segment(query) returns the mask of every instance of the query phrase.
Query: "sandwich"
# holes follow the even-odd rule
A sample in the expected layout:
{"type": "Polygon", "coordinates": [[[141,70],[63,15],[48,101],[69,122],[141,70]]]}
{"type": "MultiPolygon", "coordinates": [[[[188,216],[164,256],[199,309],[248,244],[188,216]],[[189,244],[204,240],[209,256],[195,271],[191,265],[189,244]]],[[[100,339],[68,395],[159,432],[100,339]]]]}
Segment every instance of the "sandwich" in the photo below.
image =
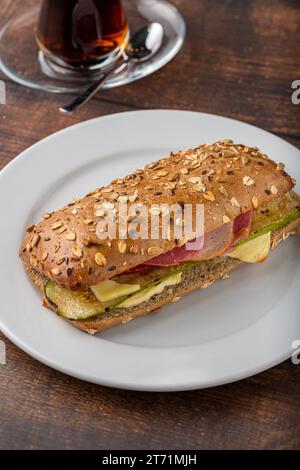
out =
{"type": "Polygon", "coordinates": [[[258,149],[224,140],[185,151],[179,151],[146,166],[125,177],[113,180],[110,185],[93,190],[83,198],[74,200],[59,210],[45,213],[42,220],[28,227],[20,249],[20,257],[30,278],[43,294],[43,304],[80,329],[92,334],[156,311],[193,290],[207,287],[217,280],[224,278],[242,263],[258,263],[264,261],[279,243],[300,231],[300,198],[294,190],[295,180],[288,175],[282,163],[275,163],[258,149]],[[183,208],[187,205],[193,207],[189,214],[196,214],[196,208],[202,208],[201,231],[192,223],[187,234],[176,230],[183,225],[183,213],[178,216],[171,208],[183,208]],[[158,224],[154,231],[147,226],[143,237],[136,227],[154,217],[158,224]],[[124,212],[124,205],[135,205],[135,212],[124,212]],[[115,229],[106,234],[109,221],[115,229]],[[167,222],[161,231],[166,217],[167,222]]]}

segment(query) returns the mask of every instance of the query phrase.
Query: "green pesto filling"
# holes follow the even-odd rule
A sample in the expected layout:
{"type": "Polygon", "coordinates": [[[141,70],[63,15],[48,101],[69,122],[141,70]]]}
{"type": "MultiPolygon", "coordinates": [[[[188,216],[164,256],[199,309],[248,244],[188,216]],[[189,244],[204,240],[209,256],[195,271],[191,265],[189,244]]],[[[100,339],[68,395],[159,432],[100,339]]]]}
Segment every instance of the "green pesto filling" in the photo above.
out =
{"type": "Polygon", "coordinates": [[[283,228],[293,221],[300,217],[300,211],[295,211],[295,212],[291,214],[283,219],[276,222],[273,222],[269,224],[258,230],[252,231],[254,230],[252,230],[247,238],[239,241],[235,246],[239,246],[251,240],[271,231],[271,232],[282,229],[283,228]]]}

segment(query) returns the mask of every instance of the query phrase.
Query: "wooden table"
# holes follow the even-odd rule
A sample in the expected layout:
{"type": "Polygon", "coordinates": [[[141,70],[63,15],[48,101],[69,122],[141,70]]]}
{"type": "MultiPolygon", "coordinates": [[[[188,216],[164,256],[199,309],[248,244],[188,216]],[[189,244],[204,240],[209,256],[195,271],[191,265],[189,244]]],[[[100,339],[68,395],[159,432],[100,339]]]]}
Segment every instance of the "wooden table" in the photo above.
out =
{"type": "MultiPolygon", "coordinates": [[[[0,448],[51,449],[104,449],[146,448],[151,449],[234,448],[295,449],[300,447],[300,368],[288,361],[251,379],[212,389],[181,393],[137,393],[105,388],[80,381],[57,372],[37,362],[0,335],[7,345],[7,366],[0,366],[0,448]]],[[[59,114],[56,108],[64,101],[63,97],[25,89],[7,80],[7,104],[0,106],[0,168],[33,143],[58,130],[87,119],[121,111],[152,108],[177,108],[220,114],[255,124],[277,134],[300,148],[300,107],[291,103],[291,82],[300,78],[300,4],[298,0],[172,0],[185,15],[188,31],[186,42],[181,52],[173,62],[154,75],[131,85],[102,94],[72,117],[59,114]]],[[[0,26],[9,18],[17,14],[23,0],[1,0],[0,26]]]]}

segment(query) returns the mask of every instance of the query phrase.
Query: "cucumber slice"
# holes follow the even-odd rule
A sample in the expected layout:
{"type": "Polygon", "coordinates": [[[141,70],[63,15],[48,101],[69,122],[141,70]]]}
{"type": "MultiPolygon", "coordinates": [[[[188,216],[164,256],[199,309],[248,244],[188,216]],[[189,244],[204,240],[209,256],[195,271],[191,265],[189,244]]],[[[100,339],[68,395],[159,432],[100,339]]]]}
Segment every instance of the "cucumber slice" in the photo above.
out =
{"type": "Polygon", "coordinates": [[[105,309],[103,304],[99,301],[96,298],[91,291],[73,291],[63,288],[52,281],[48,281],[45,288],[46,298],[57,308],[57,313],[65,318],[73,320],[81,320],[90,318],[101,315],[105,309]]]}

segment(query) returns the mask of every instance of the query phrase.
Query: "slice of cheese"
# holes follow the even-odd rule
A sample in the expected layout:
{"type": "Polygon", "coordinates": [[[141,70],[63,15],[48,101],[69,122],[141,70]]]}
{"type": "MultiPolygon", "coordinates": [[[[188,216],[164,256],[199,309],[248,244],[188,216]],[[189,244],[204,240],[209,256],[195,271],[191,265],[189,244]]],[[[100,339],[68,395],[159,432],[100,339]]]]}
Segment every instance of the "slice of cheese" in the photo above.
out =
{"type": "Polygon", "coordinates": [[[233,258],[234,258],[247,263],[258,263],[264,261],[268,256],[270,250],[271,244],[271,232],[262,235],[241,245],[236,248],[231,252],[226,255],[233,258]]]}
{"type": "Polygon", "coordinates": [[[162,292],[166,287],[178,284],[181,280],[182,272],[178,272],[165,277],[163,281],[158,284],[152,286],[144,289],[127,299],[125,301],[118,305],[118,308],[128,308],[133,307],[147,301],[154,296],[162,292]]]}
{"type": "Polygon", "coordinates": [[[91,287],[91,289],[96,298],[102,302],[106,302],[114,300],[121,297],[127,296],[139,290],[140,288],[140,284],[120,284],[114,281],[110,280],[106,280],[96,285],[91,287]]]}

